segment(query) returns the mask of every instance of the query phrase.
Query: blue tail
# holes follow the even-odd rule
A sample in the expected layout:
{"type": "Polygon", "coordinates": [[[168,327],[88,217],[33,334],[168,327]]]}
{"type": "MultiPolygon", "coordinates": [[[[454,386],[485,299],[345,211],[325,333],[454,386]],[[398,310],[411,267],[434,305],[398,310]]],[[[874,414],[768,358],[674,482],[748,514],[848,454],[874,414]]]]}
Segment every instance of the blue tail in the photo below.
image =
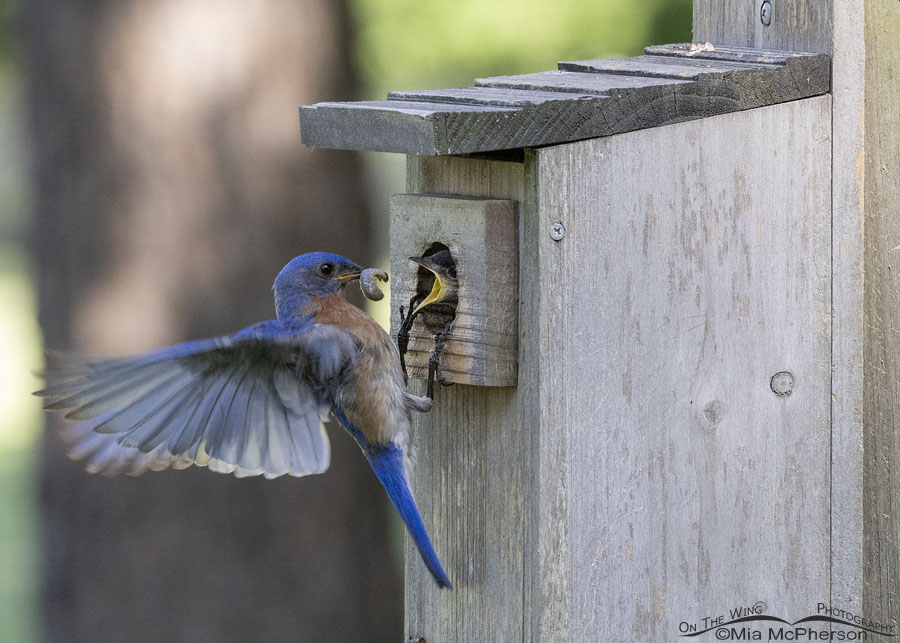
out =
{"type": "Polygon", "coordinates": [[[425,564],[440,588],[452,588],[451,583],[434,549],[404,476],[404,460],[402,450],[391,444],[384,446],[367,444],[360,430],[348,421],[344,414],[335,412],[335,415],[361,446],[374,472],[384,488],[407,528],[425,564]]]}
{"type": "Polygon", "coordinates": [[[390,446],[367,451],[367,457],[377,477],[384,487],[406,526],[424,562],[440,587],[452,588],[450,581],[446,574],[434,549],[413,498],[404,477],[404,467],[402,451],[391,444],[390,446]]]}

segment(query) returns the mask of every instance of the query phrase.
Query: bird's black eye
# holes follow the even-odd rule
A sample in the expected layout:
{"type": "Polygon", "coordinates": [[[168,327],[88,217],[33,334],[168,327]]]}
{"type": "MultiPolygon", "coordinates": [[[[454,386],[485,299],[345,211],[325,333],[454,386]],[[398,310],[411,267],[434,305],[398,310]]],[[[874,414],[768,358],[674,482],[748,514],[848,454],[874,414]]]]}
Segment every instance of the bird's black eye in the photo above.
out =
{"type": "Polygon", "coordinates": [[[333,264],[325,262],[327,263],[321,263],[318,269],[323,276],[328,277],[333,274],[335,269],[333,264]]]}

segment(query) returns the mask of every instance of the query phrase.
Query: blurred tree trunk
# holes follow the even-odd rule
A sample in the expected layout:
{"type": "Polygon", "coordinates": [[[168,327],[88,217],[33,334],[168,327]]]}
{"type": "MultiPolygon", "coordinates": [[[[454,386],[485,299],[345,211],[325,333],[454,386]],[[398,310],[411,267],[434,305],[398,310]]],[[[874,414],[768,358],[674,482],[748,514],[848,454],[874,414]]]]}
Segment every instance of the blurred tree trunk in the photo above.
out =
{"type": "MultiPolygon", "coordinates": [[[[345,3],[326,0],[235,2],[192,0],[32,0],[23,6],[37,192],[35,248],[39,263],[40,309],[46,344],[104,354],[132,353],[190,338],[221,334],[274,315],[270,285],[281,266],[301,251],[335,250],[365,264],[375,259],[356,159],[351,154],[305,150],[299,144],[297,106],[314,101],[352,98],[354,82],[348,57],[349,23],[345,3]]],[[[351,440],[332,426],[333,464],[328,474],[301,479],[237,479],[200,469],[107,479],[91,476],[64,456],[64,446],[52,430],[45,441],[42,502],[44,533],[44,635],[51,641],[388,641],[402,639],[401,581],[384,494],[351,440]]]]}

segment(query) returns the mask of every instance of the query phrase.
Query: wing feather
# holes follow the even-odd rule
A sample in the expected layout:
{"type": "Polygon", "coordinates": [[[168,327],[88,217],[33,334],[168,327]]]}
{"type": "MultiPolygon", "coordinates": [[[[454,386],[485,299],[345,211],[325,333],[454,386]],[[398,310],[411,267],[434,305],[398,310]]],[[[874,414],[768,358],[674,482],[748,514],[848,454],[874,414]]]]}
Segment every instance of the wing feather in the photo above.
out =
{"type": "Polygon", "coordinates": [[[235,374],[230,379],[228,384],[224,389],[219,403],[215,407],[209,423],[204,431],[205,449],[212,459],[220,459],[225,451],[224,444],[232,441],[236,438],[235,433],[239,431],[239,427],[243,428],[243,416],[246,411],[247,402],[245,388],[249,373],[246,367],[240,366],[235,369],[235,374]]]}
{"type": "Polygon", "coordinates": [[[162,365],[154,365],[154,368],[149,368],[142,374],[136,370],[132,373],[114,374],[104,374],[94,380],[91,386],[80,390],[76,390],[61,398],[57,396],[55,400],[44,407],[49,410],[73,409],[66,414],[67,419],[90,419],[102,413],[104,409],[114,408],[127,403],[168,379],[173,373],[162,365]]]}
{"type": "Polygon", "coordinates": [[[235,475],[242,477],[253,475],[258,475],[265,472],[262,454],[259,443],[253,436],[266,426],[265,417],[266,392],[265,387],[254,382],[248,401],[247,411],[245,415],[245,424],[240,444],[235,444],[235,457],[240,453],[242,460],[242,468],[235,471],[235,475]]]}
{"type": "Polygon", "coordinates": [[[200,444],[205,428],[214,409],[220,398],[222,391],[228,384],[228,377],[221,377],[217,378],[209,378],[205,392],[198,405],[194,408],[183,429],[179,434],[174,432],[167,442],[172,453],[176,455],[189,454],[192,450],[196,454],[196,447],[200,444]]]}
{"type": "Polygon", "coordinates": [[[85,460],[87,470],[110,475],[185,467],[194,464],[238,476],[259,475],[274,477],[286,474],[297,476],[325,471],[330,463],[330,445],[321,420],[331,404],[324,393],[327,379],[337,376],[358,349],[358,341],[343,330],[311,324],[304,327],[287,327],[279,322],[264,322],[231,336],[189,342],[133,358],[91,362],[83,359],[62,360],[50,368],[49,386],[36,394],[47,397],[46,409],[67,411],[66,418],[92,420],[91,429],[68,430],[71,457],[85,460]]]}
{"type": "Polygon", "coordinates": [[[79,418],[68,412],[65,417],[72,419],[91,419],[112,409],[116,411],[94,428],[98,433],[120,433],[138,427],[155,413],[157,413],[167,405],[173,397],[178,395],[184,386],[190,383],[190,375],[182,373],[176,373],[149,390],[143,391],[137,398],[130,401],[125,405],[101,406],[97,403],[91,408],[95,409],[85,418],[79,418]]]}
{"type": "Polygon", "coordinates": [[[196,408],[205,392],[202,382],[198,382],[182,391],[179,398],[169,405],[167,412],[157,414],[142,425],[134,428],[123,434],[116,440],[121,444],[137,448],[144,453],[148,453],[160,446],[165,444],[170,435],[179,435],[186,425],[186,421],[191,415],[192,410],[196,408]]]}

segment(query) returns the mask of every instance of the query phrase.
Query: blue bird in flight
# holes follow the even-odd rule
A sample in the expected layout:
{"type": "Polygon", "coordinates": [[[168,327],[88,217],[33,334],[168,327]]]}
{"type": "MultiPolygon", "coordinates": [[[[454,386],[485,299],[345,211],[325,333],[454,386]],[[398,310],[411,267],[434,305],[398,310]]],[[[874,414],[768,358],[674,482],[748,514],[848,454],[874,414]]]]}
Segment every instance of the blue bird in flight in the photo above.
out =
{"type": "Polygon", "coordinates": [[[94,421],[67,429],[73,459],[87,458],[87,470],[110,475],[186,467],[194,464],[238,476],[299,476],[324,472],[330,464],[330,444],[322,422],[330,411],[357,442],[407,528],[425,564],[440,587],[452,587],[434,549],[410,490],[409,430],[412,410],[423,412],[431,409],[431,398],[414,396],[406,390],[399,354],[388,334],[369,316],[344,298],[345,285],[360,278],[362,268],[345,257],[318,251],[298,256],[284,267],[273,284],[277,319],[256,323],[233,334],[183,343],[136,357],[98,361],[66,359],[50,369],[47,388],[35,393],[46,398],[45,410],[67,410],[66,419],[94,421]]]}

